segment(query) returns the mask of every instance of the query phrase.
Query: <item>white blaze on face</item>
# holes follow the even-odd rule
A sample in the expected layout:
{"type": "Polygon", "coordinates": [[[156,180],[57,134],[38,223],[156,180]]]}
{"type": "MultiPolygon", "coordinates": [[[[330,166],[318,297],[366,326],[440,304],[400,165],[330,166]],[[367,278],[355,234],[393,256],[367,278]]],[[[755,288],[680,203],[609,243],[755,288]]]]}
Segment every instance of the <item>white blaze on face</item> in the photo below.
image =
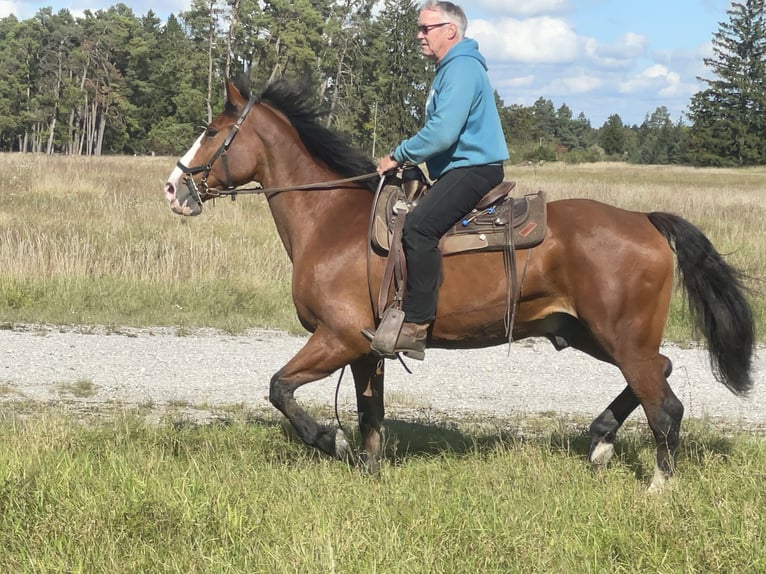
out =
{"type": "MultiPolygon", "coordinates": [[[[176,199],[176,193],[182,182],[182,176],[184,175],[180,168],[176,166],[169,176],[164,187],[165,194],[168,201],[172,204],[176,199]]],[[[179,162],[186,166],[190,166],[190,163],[194,158],[201,145],[201,141],[205,133],[202,133],[191,147],[181,159],[179,162]]]]}

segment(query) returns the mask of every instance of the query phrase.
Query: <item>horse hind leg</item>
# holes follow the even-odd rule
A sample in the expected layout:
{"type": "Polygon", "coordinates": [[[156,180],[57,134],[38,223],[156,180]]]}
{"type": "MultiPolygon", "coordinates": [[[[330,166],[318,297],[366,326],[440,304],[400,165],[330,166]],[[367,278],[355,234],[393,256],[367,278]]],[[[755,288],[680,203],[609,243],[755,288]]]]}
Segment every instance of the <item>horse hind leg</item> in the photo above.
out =
{"type": "MultiPolygon", "coordinates": [[[[614,443],[617,432],[629,415],[641,404],[630,386],[627,386],[599,416],[594,419],[589,428],[591,439],[589,454],[589,461],[596,466],[606,466],[614,453],[614,443]]],[[[672,371],[672,364],[669,358],[663,356],[665,362],[664,373],[666,379],[672,371]]]]}
{"type": "Polygon", "coordinates": [[[382,426],[385,412],[384,403],[384,374],[385,360],[376,356],[366,355],[351,363],[351,367],[355,383],[360,434],[361,434],[361,447],[359,453],[359,460],[363,468],[371,474],[376,474],[379,470],[382,453],[382,426]]]}
{"type": "Polygon", "coordinates": [[[629,385],[643,407],[650,428],[654,436],[657,448],[654,474],[649,487],[651,493],[662,489],[675,472],[675,457],[679,442],[680,427],[685,408],[667,383],[666,376],[670,369],[667,358],[658,354],[656,358],[649,361],[636,361],[627,366],[623,365],[622,370],[629,385]]]}
{"type": "Polygon", "coordinates": [[[679,441],[679,436],[684,407],[666,383],[666,391],[659,404],[644,408],[657,444],[657,455],[654,475],[649,488],[650,492],[662,490],[666,483],[673,475],[675,471],[675,456],[679,441]]]}
{"type": "Polygon", "coordinates": [[[591,440],[589,455],[589,461],[596,466],[602,467],[607,465],[614,453],[614,443],[617,432],[627,418],[639,405],[639,401],[628,385],[612,402],[591,424],[589,429],[591,440]]]}

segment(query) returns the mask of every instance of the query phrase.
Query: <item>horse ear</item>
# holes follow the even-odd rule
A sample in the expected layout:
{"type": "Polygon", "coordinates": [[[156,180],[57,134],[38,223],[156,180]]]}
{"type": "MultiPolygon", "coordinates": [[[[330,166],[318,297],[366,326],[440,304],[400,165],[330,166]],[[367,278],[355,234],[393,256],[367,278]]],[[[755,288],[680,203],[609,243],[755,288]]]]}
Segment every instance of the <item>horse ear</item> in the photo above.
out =
{"type": "Polygon", "coordinates": [[[245,99],[230,78],[226,78],[225,83],[226,94],[226,98],[227,102],[236,107],[242,105],[245,101],[245,99]]]}

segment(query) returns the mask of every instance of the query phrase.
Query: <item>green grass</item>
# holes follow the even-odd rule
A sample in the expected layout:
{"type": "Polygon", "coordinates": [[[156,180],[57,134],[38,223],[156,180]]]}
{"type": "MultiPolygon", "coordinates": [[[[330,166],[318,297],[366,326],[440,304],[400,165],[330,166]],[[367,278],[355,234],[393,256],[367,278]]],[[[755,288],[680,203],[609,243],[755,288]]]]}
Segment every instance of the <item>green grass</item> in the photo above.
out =
{"type": "Polygon", "coordinates": [[[383,572],[387,573],[490,572],[763,572],[766,566],[763,477],[766,472],[766,444],[754,435],[736,431],[724,433],[698,420],[683,433],[679,476],[663,496],[648,495],[644,488],[652,470],[653,440],[637,427],[625,429],[617,444],[617,455],[609,469],[593,472],[586,463],[587,439],[580,423],[544,420],[534,434],[523,432],[513,425],[492,432],[390,421],[387,431],[389,455],[380,475],[374,478],[309,451],[272,418],[245,414],[222,423],[201,426],[175,423],[150,424],[130,413],[105,421],[79,421],[53,408],[23,418],[6,409],[0,429],[0,563],[7,572],[383,572]]]}
{"type": "Polygon", "coordinates": [[[65,325],[121,325],[138,327],[161,326],[175,326],[189,328],[212,327],[235,333],[260,326],[294,332],[303,332],[296,319],[288,282],[262,282],[258,285],[234,284],[226,277],[181,285],[138,280],[127,281],[119,277],[107,276],[86,280],[80,277],[58,277],[46,280],[16,278],[0,279],[0,307],[4,321],[12,323],[45,323],[65,325]]]}

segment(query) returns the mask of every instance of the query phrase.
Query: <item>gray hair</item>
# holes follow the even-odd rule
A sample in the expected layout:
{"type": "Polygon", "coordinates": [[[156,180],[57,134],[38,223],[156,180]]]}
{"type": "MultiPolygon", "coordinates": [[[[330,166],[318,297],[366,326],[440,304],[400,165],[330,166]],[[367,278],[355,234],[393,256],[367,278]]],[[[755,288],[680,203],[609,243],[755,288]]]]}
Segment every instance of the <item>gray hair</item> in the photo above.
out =
{"type": "Polygon", "coordinates": [[[457,35],[462,39],[465,34],[467,26],[467,18],[462,8],[454,3],[448,1],[434,0],[427,0],[422,3],[420,10],[428,10],[440,12],[446,21],[454,24],[457,28],[457,35]]]}

